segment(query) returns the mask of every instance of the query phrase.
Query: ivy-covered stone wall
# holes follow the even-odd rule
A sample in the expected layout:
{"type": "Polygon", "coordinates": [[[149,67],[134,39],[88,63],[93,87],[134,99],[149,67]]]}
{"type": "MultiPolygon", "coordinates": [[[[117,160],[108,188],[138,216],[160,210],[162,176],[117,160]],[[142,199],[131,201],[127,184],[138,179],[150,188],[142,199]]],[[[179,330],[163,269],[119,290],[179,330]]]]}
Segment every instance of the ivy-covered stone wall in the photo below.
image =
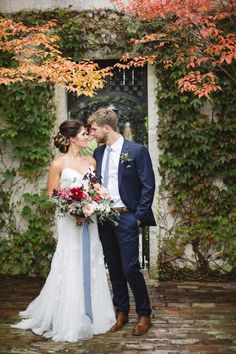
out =
{"type": "Polygon", "coordinates": [[[180,94],[176,89],[175,78],[178,74],[178,69],[174,68],[170,76],[158,70],[159,83],[160,87],[158,99],[158,104],[160,112],[160,119],[158,127],[158,143],[162,153],[160,159],[160,171],[162,178],[160,190],[160,206],[159,224],[161,231],[159,268],[162,279],[215,279],[220,278],[235,279],[236,275],[236,136],[236,84],[224,84],[224,90],[216,93],[210,103],[205,102],[189,94],[180,94]]]}
{"type": "MultiPolygon", "coordinates": [[[[156,71],[158,80],[157,99],[159,110],[158,135],[157,139],[161,153],[160,162],[160,172],[162,179],[159,195],[158,237],[159,243],[159,279],[191,279],[198,278],[213,279],[226,276],[234,279],[236,272],[236,205],[235,201],[236,171],[236,108],[235,85],[223,77],[224,90],[215,94],[211,103],[212,116],[204,113],[205,101],[188,94],[180,94],[177,89],[176,80],[182,67],[167,71],[157,66],[156,71]]],[[[33,193],[39,183],[42,188],[42,179],[51,158],[50,141],[55,118],[53,104],[53,89],[49,86],[31,87],[26,84],[9,88],[1,87],[1,119],[3,123],[1,145],[0,208],[3,216],[0,220],[0,227],[4,236],[0,241],[0,268],[2,273],[17,274],[46,275],[54,246],[52,231],[54,212],[49,204],[44,192],[33,193]],[[4,149],[11,151],[11,159],[5,158],[4,149]],[[22,187],[26,181],[27,191],[22,187]]],[[[142,22],[129,16],[109,10],[78,12],[61,9],[51,11],[14,14],[14,19],[23,21],[30,25],[36,25],[53,18],[58,19],[58,33],[61,37],[60,47],[63,53],[78,61],[83,58],[98,59],[116,59],[128,50],[128,40],[133,37],[139,37],[155,29],[159,24],[142,22]]],[[[7,60],[0,52],[0,61],[7,60]]],[[[142,45],[139,50],[143,53],[142,45]]]]}
{"type": "Polygon", "coordinates": [[[42,86],[34,86],[26,83],[22,85],[18,84],[10,87],[0,87],[1,106],[0,117],[1,122],[0,163],[0,267],[2,274],[13,274],[46,275],[48,271],[52,252],[54,248],[54,243],[52,227],[54,222],[54,211],[47,198],[45,173],[49,162],[52,156],[51,149],[51,132],[53,128],[55,119],[53,98],[54,94],[53,88],[48,85],[42,86]]]}

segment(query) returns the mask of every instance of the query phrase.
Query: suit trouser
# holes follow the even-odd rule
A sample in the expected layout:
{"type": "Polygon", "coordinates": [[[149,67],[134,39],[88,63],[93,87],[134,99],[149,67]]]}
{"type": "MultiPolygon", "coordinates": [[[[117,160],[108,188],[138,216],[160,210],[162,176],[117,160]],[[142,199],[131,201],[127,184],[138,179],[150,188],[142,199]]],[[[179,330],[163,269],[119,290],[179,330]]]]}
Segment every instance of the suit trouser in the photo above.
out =
{"type": "Polygon", "coordinates": [[[116,309],[128,314],[129,312],[129,297],[127,283],[128,282],[134,296],[137,315],[150,315],[151,311],[149,298],[144,278],[142,272],[140,271],[139,252],[139,228],[137,224],[137,221],[133,213],[129,212],[120,214],[119,225],[117,226],[107,220],[103,225],[99,225],[99,232],[102,245],[111,280],[113,292],[113,303],[116,309]]]}

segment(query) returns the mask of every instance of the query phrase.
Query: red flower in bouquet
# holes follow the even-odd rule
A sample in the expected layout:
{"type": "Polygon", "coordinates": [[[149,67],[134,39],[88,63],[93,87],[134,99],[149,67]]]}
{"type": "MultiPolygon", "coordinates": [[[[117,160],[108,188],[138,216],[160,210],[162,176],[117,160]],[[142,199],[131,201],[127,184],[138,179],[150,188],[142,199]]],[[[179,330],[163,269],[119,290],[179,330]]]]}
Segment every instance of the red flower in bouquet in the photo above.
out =
{"type": "Polygon", "coordinates": [[[102,200],[102,197],[98,194],[96,194],[93,199],[95,202],[98,202],[102,200]]]}
{"type": "Polygon", "coordinates": [[[85,176],[82,182],[80,181],[74,180],[71,187],[59,188],[58,190],[54,190],[52,196],[52,200],[57,206],[59,211],[59,215],[63,216],[67,214],[71,215],[76,218],[78,225],[81,225],[84,220],[88,222],[92,221],[90,217],[95,213],[102,224],[106,220],[110,220],[116,224],[119,215],[116,211],[112,210],[112,205],[113,203],[110,195],[106,189],[101,187],[96,181],[95,173],[91,173],[85,176]]]}
{"type": "Polygon", "coordinates": [[[86,200],[88,196],[83,190],[84,189],[77,187],[75,187],[70,189],[70,193],[73,199],[78,200],[76,201],[86,200]]]}

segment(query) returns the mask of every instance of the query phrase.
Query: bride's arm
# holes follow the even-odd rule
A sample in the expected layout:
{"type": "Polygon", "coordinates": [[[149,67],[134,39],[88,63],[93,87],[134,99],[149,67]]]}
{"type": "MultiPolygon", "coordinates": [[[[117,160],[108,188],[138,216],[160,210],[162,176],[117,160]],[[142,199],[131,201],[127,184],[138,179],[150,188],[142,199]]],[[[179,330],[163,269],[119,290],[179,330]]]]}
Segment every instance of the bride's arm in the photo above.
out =
{"type": "Polygon", "coordinates": [[[54,189],[58,189],[59,188],[60,178],[62,167],[60,161],[56,160],[53,160],[51,163],[48,175],[48,195],[51,196],[54,189]]]}
{"type": "MultiPolygon", "coordinates": [[[[97,164],[95,159],[93,158],[91,158],[91,162],[90,162],[94,169],[94,172],[97,178],[97,164]]],[[[97,183],[93,183],[93,186],[95,190],[99,191],[101,187],[101,186],[99,182],[95,182],[97,183]]]]}
{"type": "Polygon", "coordinates": [[[94,169],[95,172],[97,167],[96,160],[92,157],[89,158],[90,164],[91,165],[92,165],[94,169]]]}

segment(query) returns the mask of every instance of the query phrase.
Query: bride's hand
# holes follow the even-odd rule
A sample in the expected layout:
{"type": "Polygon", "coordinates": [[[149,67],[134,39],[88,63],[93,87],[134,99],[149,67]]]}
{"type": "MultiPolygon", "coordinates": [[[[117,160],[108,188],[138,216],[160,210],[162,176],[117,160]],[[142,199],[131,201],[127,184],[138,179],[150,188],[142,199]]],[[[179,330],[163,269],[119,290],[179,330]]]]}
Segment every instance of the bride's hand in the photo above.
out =
{"type": "Polygon", "coordinates": [[[75,216],[76,221],[78,225],[81,225],[86,218],[85,217],[75,216]]]}
{"type": "Polygon", "coordinates": [[[99,191],[101,187],[102,186],[98,183],[93,183],[93,188],[97,191],[99,191]]]}

